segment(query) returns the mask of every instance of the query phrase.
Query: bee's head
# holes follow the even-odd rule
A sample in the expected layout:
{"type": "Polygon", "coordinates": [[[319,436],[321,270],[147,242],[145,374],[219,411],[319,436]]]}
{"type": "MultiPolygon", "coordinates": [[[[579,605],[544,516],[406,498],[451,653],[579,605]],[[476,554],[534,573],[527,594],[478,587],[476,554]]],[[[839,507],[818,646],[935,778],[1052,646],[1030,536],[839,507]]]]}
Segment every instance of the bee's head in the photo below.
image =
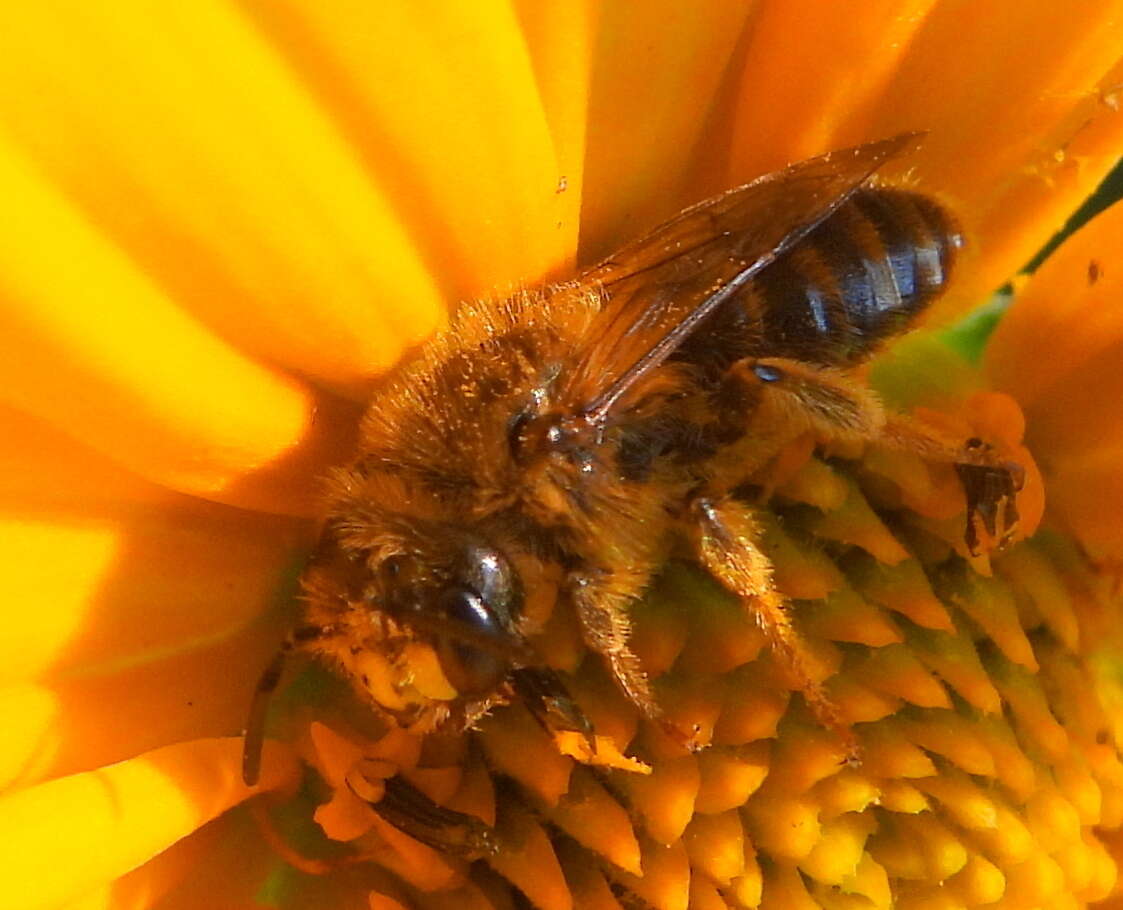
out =
{"type": "Polygon", "coordinates": [[[247,724],[243,774],[247,784],[257,781],[267,699],[279,681],[285,656],[295,647],[335,662],[361,691],[404,724],[431,727],[453,716],[467,722],[492,704],[512,669],[534,662],[519,628],[523,605],[523,589],[518,571],[504,553],[481,534],[443,517],[416,514],[416,499],[397,501],[400,511],[388,511],[379,505],[341,507],[327,520],[320,540],[301,578],[306,609],[281,652],[261,677],[247,724]]]}
{"type": "Polygon", "coordinates": [[[310,649],[334,657],[363,689],[390,711],[421,715],[428,709],[450,707],[452,702],[486,699],[498,689],[513,667],[528,660],[527,648],[518,628],[524,596],[518,573],[505,554],[476,531],[436,518],[373,509],[340,513],[327,522],[321,542],[302,579],[307,601],[306,619],[313,629],[325,630],[308,644],[310,649]]]}
{"type": "Polygon", "coordinates": [[[462,696],[480,696],[494,690],[509,671],[511,662],[525,647],[515,628],[523,597],[517,574],[502,551],[469,533],[448,529],[427,528],[425,536],[414,541],[415,545],[398,548],[377,563],[376,574],[367,602],[371,610],[383,612],[431,643],[445,677],[462,696]]]}

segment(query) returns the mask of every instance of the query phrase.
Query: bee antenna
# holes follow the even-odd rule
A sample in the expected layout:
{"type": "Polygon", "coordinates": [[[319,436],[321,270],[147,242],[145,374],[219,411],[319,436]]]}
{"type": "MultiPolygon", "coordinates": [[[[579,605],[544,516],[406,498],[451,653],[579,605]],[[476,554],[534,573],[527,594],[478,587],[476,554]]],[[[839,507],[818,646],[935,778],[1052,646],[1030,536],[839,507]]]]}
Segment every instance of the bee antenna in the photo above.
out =
{"type": "Polygon", "coordinates": [[[265,724],[269,699],[278,686],[287,659],[295,645],[291,636],[284,641],[281,647],[263,671],[254,690],[245,727],[244,736],[242,768],[242,779],[247,786],[255,786],[259,781],[265,733],[265,724]]]}

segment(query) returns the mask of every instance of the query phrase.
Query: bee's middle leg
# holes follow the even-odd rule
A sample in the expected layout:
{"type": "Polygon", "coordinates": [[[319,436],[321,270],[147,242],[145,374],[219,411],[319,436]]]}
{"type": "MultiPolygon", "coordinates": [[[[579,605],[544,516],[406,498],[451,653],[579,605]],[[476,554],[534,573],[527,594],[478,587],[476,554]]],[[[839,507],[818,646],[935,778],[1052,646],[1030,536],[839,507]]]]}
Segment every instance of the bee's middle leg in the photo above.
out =
{"type": "Polygon", "coordinates": [[[812,671],[806,647],[792,623],[786,599],[773,585],[773,565],[757,544],[759,530],[748,507],[730,497],[700,497],[694,500],[688,513],[691,522],[694,548],[700,562],[715,579],[740,599],[767,637],[773,651],[793,678],[807,705],[819,723],[837,734],[849,756],[856,756],[858,751],[853,732],[812,671]]]}

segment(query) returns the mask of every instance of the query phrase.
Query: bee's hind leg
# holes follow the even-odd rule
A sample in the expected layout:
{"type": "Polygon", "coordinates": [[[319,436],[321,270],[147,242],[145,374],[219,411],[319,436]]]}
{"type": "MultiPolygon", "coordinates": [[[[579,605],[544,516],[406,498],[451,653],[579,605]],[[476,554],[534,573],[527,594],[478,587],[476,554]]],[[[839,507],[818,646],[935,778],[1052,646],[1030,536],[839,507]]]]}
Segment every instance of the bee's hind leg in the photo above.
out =
{"type": "Polygon", "coordinates": [[[999,550],[1010,543],[1018,527],[1019,517],[1017,497],[1025,482],[1025,469],[1016,462],[1002,457],[992,445],[976,437],[962,441],[949,441],[937,432],[904,415],[891,415],[887,420],[878,441],[889,446],[914,453],[926,459],[953,464],[966,497],[965,543],[971,556],[981,556],[980,526],[999,550]]]}
{"type": "Polygon", "coordinates": [[[750,510],[743,504],[730,497],[712,498],[703,496],[695,499],[689,512],[696,554],[707,571],[728,590],[739,598],[768,638],[772,650],[793,678],[807,705],[819,723],[837,734],[848,758],[856,758],[859,750],[853,732],[811,670],[805,646],[791,620],[786,599],[773,585],[773,565],[757,545],[758,529],[750,510]]]}
{"type": "MultiPolygon", "coordinates": [[[[955,465],[966,496],[966,522],[964,540],[972,556],[981,554],[980,528],[1000,549],[1011,541],[1018,525],[1017,495],[1024,481],[1024,469],[979,438],[953,438],[911,417],[886,411],[874,392],[845,371],[781,358],[746,359],[730,368],[729,381],[742,383],[756,403],[749,429],[748,439],[771,437],[791,439],[809,431],[819,441],[858,441],[877,444],[917,455],[925,460],[955,465]]],[[[737,461],[730,461],[727,470],[737,471],[737,461]]],[[[744,453],[735,449],[732,454],[743,458],[744,453]]]]}
{"type": "MultiPolygon", "coordinates": [[[[1025,476],[1023,468],[1015,462],[992,464],[957,461],[955,467],[966,497],[966,515],[965,542],[971,555],[977,556],[981,553],[978,526],[980,522],[991,539],[997,542],[999,550],[1010,544],[1018,525],[1017,493],[1022,489],[1025,476]]],[[[974,439],[967,442],[984,445],[981,441],[974,439]]]]}

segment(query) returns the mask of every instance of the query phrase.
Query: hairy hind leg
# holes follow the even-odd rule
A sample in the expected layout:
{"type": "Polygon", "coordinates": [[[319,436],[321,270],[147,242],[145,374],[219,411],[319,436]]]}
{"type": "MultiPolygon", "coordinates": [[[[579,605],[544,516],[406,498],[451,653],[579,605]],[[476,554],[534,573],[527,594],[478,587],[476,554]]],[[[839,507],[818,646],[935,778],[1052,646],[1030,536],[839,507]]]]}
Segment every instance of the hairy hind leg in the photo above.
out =
{"type": "Polygon", "coordinates": [[[1010,543],[1018,527],[1019,517],[1016,498],[1025,481],[1025,470],[1020,464],[1001,455],[992,444],[976,437],[965,439],[949,439],[940,432],[905,415],[890,415],[877,441],[891,447],[917,454],[929,460],[953,464],[966,498],[966,511],[964,539],[970,554],[975,557],[982,554],[980,529],[984,530],[996,548],[1001,549],[1010,543]]]}
{"type": "Polygon", "coordinates": [[[836,732],[850,757],[857,754],[857,744],[852,731],[811,670],[806,647],[792,623],[786,600],[773,584],[773,569],[770,561],[757,545],[758,529],[751,513],[744,505],[730,498],[712,499],[703,497],[695,500],[689,513],[692,520],[695,550],[702,565],[728,590],[737,596],[767,636],[773,651],[780,659],[797,685],[806,703],[820,724],[836,732]]]}
{"type": "Polygon", "coordinates": [[[954,465],[966,496],[965,542],[971,555],[980,555],[980,530],[984,530],[999,549],[1009,543],[1018,525],[1017,495],[1024,480],[1024,469],[983,440],[954,438],[907,415],[886,412],[875,394],[846,371],[779,358],[741,360],[731,368],[731,375],[754,385],[757,405],[749,432],[758,438],[767,435],[794,438],[808,431],[821,440],[856,441],[875,443],[918,455],[927,460],[954,465]]]}

